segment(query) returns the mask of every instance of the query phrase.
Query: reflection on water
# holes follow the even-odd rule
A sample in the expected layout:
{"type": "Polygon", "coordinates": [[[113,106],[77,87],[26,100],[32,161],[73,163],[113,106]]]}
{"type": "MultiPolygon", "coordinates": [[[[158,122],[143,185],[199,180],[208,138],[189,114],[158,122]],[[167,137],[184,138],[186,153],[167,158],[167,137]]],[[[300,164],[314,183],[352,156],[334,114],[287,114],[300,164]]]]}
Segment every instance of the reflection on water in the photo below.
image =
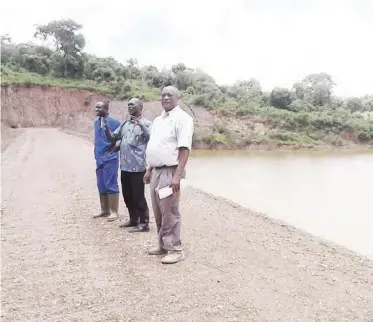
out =
{"type": "Polygon", "coordinates": [[[349,151],[341,153],[311,152],[298,153],[278,152],[206,151],[208,152],[194,151],[188,165],[187,178],[189,184],[216,195],[225,197],[251,209],[265,213],[311,233],[340,244],[346,247],[373,258],[373,152],[359,153],[349,151]]]}

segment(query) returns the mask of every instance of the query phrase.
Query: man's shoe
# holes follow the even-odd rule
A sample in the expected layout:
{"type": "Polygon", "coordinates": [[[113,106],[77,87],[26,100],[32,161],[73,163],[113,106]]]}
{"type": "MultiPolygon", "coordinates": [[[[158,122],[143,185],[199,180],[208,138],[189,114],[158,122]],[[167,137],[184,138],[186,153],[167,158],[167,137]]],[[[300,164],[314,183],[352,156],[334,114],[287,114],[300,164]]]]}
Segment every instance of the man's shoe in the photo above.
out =
{"type": "Polygon", "coordinates": [[[128,230],[128,232],[132,233],[139,232],[149,232],[150,230],[149,225],[147,224],[140,224],[128,230]]]}
{"type": "Polygon", "coordinates": [[[127,221],[119,225],[120,228],[124,228],[133,227],[137,226],[137,224],[130,221],[130,220],[128,221],[127,221]]]}
{"type": "Polygon", "coordinates": [[[163,258],[162,258],[161,262],[164,264],[173,264],[185,259],[185,256],[183,251],[169,251],[165,257],[163,258]]]}
{"type": "Polygon", "coordinates": [[[114,221],[118,219],[119,218],[118,214],[113,213],[112,212],[108,218],[107,216],[107,221],[114,221]]]}
{"type": "Polygon", "coordinates": [[[154,247],[156,248],[152,248],[148,250],[148,254],[151,255],[160,255],[167,254],[167,251],[159,247],[154,247]]]}

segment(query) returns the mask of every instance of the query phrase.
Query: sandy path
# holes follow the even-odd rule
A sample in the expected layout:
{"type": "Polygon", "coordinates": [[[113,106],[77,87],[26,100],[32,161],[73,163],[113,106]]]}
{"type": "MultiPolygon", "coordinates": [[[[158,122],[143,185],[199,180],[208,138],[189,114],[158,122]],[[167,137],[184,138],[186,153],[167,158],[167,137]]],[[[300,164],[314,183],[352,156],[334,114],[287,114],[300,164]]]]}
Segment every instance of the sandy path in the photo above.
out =
{"type": "Polygon", "coordinates": [[[2,317],[3,321],[252,321],[373,321],[373,262],[358,256],[342,248],[331,246],[302,232],[274,222],[267,218],[187,187],[182,197],[183,241],[188,256],[185,261],[175,265],[165,266],[160,264],[159,258],[149,257],[144,248],[155,240],[154,223],[152,219],[152,232],[145,234],[129,234],[117,228],[117,224],[90,218],[99,207],[95,182],[92,144],[54,129],[29,129],[24,131],[2,155],[2,317]]]}

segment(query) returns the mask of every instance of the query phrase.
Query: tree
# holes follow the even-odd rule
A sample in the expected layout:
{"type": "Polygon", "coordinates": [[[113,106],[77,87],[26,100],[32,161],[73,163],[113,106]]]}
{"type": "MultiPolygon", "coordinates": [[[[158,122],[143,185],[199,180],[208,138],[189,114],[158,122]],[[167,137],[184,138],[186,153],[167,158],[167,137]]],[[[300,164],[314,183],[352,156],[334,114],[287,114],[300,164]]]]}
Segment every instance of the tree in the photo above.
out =
{"type": "Polygon", "coordinates": [[[288,108],[292,102],[291,93],[289,89],[277,87],[272,90],[272,91],[270,95],[270,105],[281,109],[288,109],[288,108]]]}
{"type": "Polygon", "coordinates": [[[237,100],[243,102],[241,101],[247,102],[252,100],[257,101],[261,100],[262,90],[261,91],[261,86],[258,80],[257,80],[253,78],[248,81],[240,81],[236,82],[233,86],[228,87],[227,91],[227,95],[237,100]]]}
{"type": "Polygon", "coordinates": [[[65,20],[56,20],[44,25],[37,25],[34,37],[42,38],[45,41],[49,39],[54,43],[55,49],[63,57],[63,76],[65,77],[75,73],[69,72],[68,68],[73,66],[73,70],[78,69],[80,70],[80,61],[79,57],[85,45],[85,39],[83,35],[77,33],[83,26],[70,19],[65,20]]]}
{"type": "Polygon", "coordinates": [[[297,82],[295,83],[294,84],[292,90],[294,94],[295,98],[296,99],[300,100],[304,100],[305,96],[305,89],[301,82],[297,82]]]}
{"type": "Polygon", "coordinates": [[[171,69],[174,74],[179,74],[177,73],[183,72],[187,70],[187,68],[184,63],[180,63],[173,65],[171,68],[171,69]]]}
{"type": "Polygon", "coordinates": [[[330,75],[326,73],[314,73],[316,74],[311,74],[305,77],[302,82],[294,85],[295,86],[296,95],[298,99],[305,99],[306,101],[319,106],[327,104],[330,105],[330,100],[332,93],[333,88],[335,85],[330,75]],[[303,98],[300,96],[304,96],[303,98]]]}
{"type": "Polygon", "coordinates": [[[124,69],[123,75],[122,76],[126,79],[139,79],[141,75],[141,70],[139,69],[137,60],[134,58],[130,58],[132,59],[127,60],[127,64],[124,69]]]}
{"type": "Polygon", "coordinates": [[[0,37],[2,46],[4,44],[8,44],[12,43],[12,38],[8,35],[10,34],[4,34],[6,35],[1,35],[0,37]]]}
{"type": "Polygon", "coordinates": [[[364,109],[367,111],[372,111],[373,113],[373,95],[366,95],[362,98],[362,102],[364,106],[364,109]]]}
{"type": "Polygon", "coordinates": [[[149,65],[151,66],[146,66],[142,68],[143,77],[144,77],[150,87],[159,88],[165,87],[166,86],[172,83],[172,81],[169,76],[171,75],[168,73],[163,72],[159,72],[157,68],[155,66],[149,65]]]}
{"type": "Polygon", "coordinates": [[[361,99],[360,99],[356,97],[350,97],[352,98],[347,98],[344,103],[344,107],[349,110],[353,112],[361,112],[365,111],[365,107],[361,99]]]}

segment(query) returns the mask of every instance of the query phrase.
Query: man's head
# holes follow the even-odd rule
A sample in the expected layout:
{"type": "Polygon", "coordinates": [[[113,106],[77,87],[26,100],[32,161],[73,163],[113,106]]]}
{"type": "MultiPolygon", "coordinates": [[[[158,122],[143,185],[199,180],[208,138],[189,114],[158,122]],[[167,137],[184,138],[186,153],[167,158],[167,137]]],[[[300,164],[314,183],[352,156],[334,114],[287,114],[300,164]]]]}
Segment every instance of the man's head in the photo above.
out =
{"type": "Polygon", "coordinates": [[[161,95],[161,99],[162,105],[166,112],[171,110],[178,105],[178,101],[180,97],[180,93],[178,89],[176,87],[172,86],[166,86],[162,91],[161,95]]]}
{"type": "Polygon", "coordinates": [[[108,115],[109,105],[110,104],[106,101],[102,102],[101,101],[96,103],[95,112],[96,110],[96,115],[100,117],[104,117],[108,115]]]}
{"type": "Polygon", "coordinates": [[[128,113],[132,116],[137,117],[141,116],[143,107],[143,103],[140,99],[136,98],[131,98],[128,103],[128,113]]]}

